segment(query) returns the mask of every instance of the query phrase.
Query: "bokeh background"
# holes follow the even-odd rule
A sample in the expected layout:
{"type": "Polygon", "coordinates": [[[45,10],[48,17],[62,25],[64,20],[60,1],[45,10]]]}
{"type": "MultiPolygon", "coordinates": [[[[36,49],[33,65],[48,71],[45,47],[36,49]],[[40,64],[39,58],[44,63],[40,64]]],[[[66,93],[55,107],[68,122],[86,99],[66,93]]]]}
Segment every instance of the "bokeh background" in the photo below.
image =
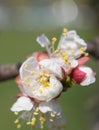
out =
{"type": "MultiPolygon", "coordinates": [[[[99,35],[99,19],[98,15],[99,11],[99,0],[74,0],[76,1],[70,0],[0,0],[0,64],[15,63],[24,61],[27,55],[35,51],[39,51],[41,50],[40,46],[36,43],[36,37],[44,32],[50,39],[54,36],[56,36],[58,40],[64,27],[65,27],[71,30],[75,29],[81,37],[87,41],[99,35]]],[[[94,120],[94,112],[91,111],[88,102],[88,100],[96,95],[98,95],[99,91],[98,85],[99,83],[98,77],[99,71],[99,65],[98,60],[91,56],[91,61],[87,64],[93,68],[97,73],[97,79],[96,83],[88,87],[82,87],[78,86],[70,89],[65,93],[64,92],[59,100],[62,106],[64,115],[66,116],[67,121],[66,130],[93,130],[94,120]]],[[[19,91],[19,90],[13,79],[5,82],[0,82],[0,130],[15,130],[17,129],[13,123],[16,117],[10,110],[10,108],[15,101],[16,101],[15,96],[19,91]]],[[[31,129],[23,124],[22,130],[31,129]]]]}

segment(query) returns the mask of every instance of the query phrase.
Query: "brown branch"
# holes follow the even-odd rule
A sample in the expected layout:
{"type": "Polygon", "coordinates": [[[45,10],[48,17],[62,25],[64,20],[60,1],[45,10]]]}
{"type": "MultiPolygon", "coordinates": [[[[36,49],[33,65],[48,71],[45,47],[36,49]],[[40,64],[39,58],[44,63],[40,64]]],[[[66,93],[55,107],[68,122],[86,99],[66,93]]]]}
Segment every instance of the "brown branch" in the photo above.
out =
{"type": "Polygon", "coordinates": [[[21,63],[17,63],[19,64],[9,64],[3,65],[5,64],[0,65],[0,81],[2,81],[14,78],[19,74],[19,69],[21,65],[21,63]]]}
{"type": "Polygon", "coordinates": [[[99,59],[99,37],[97,37],[93,39],[88,41],[87,44],[88,42],[88,47],[87,51],[92,55],[95,57],[93,58],[99,59]]]}
{"type": "MultiPolygon", "coordinates": [[[[3,65],[5,64],[0,65],[0,81],[4,81],[9,79],[13,79],[15,77],[19,74],[19,69],[21,65],[21,63],[17,63],[19,64],[9,64],[3,65]]],[[[99,59],[99,37],[96,38],[88,41],[88,47],[87,52],[88,52],[92,55],[97,59],[99,59]]]]}

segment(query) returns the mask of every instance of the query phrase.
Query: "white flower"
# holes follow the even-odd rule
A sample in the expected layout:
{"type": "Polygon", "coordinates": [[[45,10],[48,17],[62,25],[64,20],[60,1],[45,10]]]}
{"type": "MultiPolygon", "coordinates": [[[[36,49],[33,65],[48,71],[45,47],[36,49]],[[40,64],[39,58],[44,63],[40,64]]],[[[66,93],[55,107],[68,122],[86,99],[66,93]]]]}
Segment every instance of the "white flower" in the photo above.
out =
{"type": "Polygon", "coordinates": [[[77,58],[78,57],[87,49],[87,45],[84,40],[79,37],[76,33],[76,31],[70,31],[65,34],[67,35],[64,35],[62,34],[59,44],[59,48],[60,48],[64,51],[65,50],[66,51],[67,50],[69,56],[72,56],[77,58]]]}
{"type": "Polygon", "coordinates": [[[44,69],[43,69],[40,67],[38,62],[32,57],[30,58],[23,63],[20,69],[20,74],[23,85],[23,87],[25,91],[26,94],[31,97],[37,99],[41,101],[48,101],[58,96],[61,92],[63,88],[63,87],[60,81],[55,77],[53,73],[44,69]]]}
{"type": "Polygon", "coordinates": [[[85,86],[89,85],[95,82],[96,79],[94,73],[91,68],[83,66],[79,67],[80,70],[86,73],[85,79],[80,83],[80,85],[85,86]]]}
{"type": "MultiPolygon", "coordinates": [[[[62,117],[61,111],[61,107],[59,103],[55,100],[49,101],[50,102],[45,102],[37,103],[33,101],[28,97],[23,96],[19,98],[14,104],[11,108],[11,111],[15,112],[19,112],[23,111],[23,113],[18,117],[19,118],[15,120],[15,124],[19,123],[19,120],[22,119],[27,122],[25,123],[28,125],[30,125],[35,126],[36,124],[36,120],[37,120],[36,116],[39,116],[40,125],[42,125],[39,127],[43,128],[44,122],[51,122],[55,120],[56,123],[57,119],[60,119],[60,122],[62,122],[61,120],[61,115],[62,117]]],[[[61,123],[61,124],[62,125],[64,123],[61,123]]],[[[58,125],[60,124],[55,124],[58,125]]],[[[18,125],[17,126],[18,128],[18,125]]]]}
{"type": "Polygon", "coordinates": [[[43,34],[41,36],[37,37],[36,41],[37,39],[37,42],[42,46],[40,47],[45,47],[49,45],[50,43],[49,39],[43,34]]]}

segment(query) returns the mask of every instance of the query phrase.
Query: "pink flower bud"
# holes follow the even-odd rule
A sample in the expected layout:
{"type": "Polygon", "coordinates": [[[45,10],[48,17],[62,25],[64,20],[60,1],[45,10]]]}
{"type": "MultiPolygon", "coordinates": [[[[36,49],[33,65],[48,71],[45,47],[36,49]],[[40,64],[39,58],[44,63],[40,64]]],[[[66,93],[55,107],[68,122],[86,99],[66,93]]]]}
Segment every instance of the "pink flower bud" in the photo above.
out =
{"type": "Polygon", "coordinates": [[[84,79],[86,75],[86,73],[80,70],[79,70],[78,66],[77,68],[73,69],[71,75],[72,79],[77,83],[80,84],[84,79]]]}

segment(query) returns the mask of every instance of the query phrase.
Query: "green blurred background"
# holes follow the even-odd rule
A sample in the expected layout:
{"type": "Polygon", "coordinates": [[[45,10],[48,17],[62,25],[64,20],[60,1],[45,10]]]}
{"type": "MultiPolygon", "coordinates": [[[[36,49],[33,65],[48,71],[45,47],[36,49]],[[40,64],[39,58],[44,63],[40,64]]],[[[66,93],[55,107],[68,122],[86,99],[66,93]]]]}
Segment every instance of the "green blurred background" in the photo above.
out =
{"type": "MultiPolygon", "coordinates": [[[[88,40],[94,38],[94,37],[99,35],[98,25],[97,23],[98,19],[97,19],[92,23],[88,19],[83,22],[87,23],[87,25],[89,21],[90,26],[84,25],[82,21],[77,22],[77,19],[74,20],[74,25],[72,20],[71,24],[60,21],[56,27],[55,20],[48,24],[51,25],[46,24],[47,21],[38,21],[36,25],[35,22],[31,26],[31,28],[25,24],[23,25],[28,27],[22,27],[21,29],[22,22],[21,25],[19,21],[18,20],[18,24],[13,21],[15,17],[14,13],[11,20],[11,17],[9,22],[3,25],[2,18],[1,16],[0,18],[1,22],[0,27],[0,64],[7,63],[15,63],[24,61],[27,55],[35,51],[41,51],[41,50],[40,46],[36,43],[36,37],[41,34],[44,33],[51,39],[54,35],[55,36],[59,39],[60,36],[62,31],[63,27],[66,27],[71,30],[72,29],[76,29],[79,35],[87,41],[88,40]],[[10,22],[14,23],[11,26],[10,22]],[[44,27],[44,24],[48,26],[44,27]],[[82,24],[80,27],[80,23],[82,24]],[[52,25],[53,22],[53,27],[52,25]]],[[[69,130],[90,130],[93,118],[92,119],[93,115],[91,112],[88,108],[87,102],[89,98],[97,94],[98,94],[99,90],[98,88],[99,80],[97,79],[96,83],[88,87],[82,87],[78,86],[70,89],[65,93],[64,92],[59,100],[60,104],[61,103],[63,110],[64,115],[66,116],[67,122],[66,129],[69,130]]],[[[8,80],[10,81],[0,82],[0,130],[15,130],[17,129],[13,123],[16,117],[13,114],[10,110],[12,104],[17,100],[13,97],[19,92],[20,92],[17,86],[14,81],[15,80],[8,80]]],[[[17,7],[23,7],[28,5],[29,6],[32,2],[31,0],[21,0],[24,2],[19,2],[9,0],[9,2],[5,0],[6,1],[0,2],[0,7],[2,7],[6,10],[4,7],[11,7],[12,10],[16,8],[17,7]]],[[[90,62],[86,64],[90,66],[97,72],[97,76],[98,78],[99,71],[98,66],[99,68],[99,63],[92,57],[90,62]]],[[[81,5],[90,5],[90,2],[86,2],[82,1],[77,3],[77,0],[76,1],[77,5],[76,6],[80,8],[81,5]]],[[[32,7],[39,5],[40,10],[42,10],[41,5],[42,1],[37,1],[39,2],[34,2],[35,3],[32,7]]],[[[21,130],[31,129],[23,124],[23,125],[23,126],[21,130]]],[[[46,2],[43,0],[43,4],[44,3],[46,2]]],[[[52,4],[53,6],[53,2],[51,0],[52,4]]],[[[43,129],[47,130],[47,128],[43,129]]],[[[45,3],[44,8],[46,5],[45,3]]],[[[39,12],[38,15],[40,15],[39,12]]],[[[89,6],[90,7],[93,5],[89,6]]],[[[96,15],[95,11],[94,12],[96,15]]]]}

